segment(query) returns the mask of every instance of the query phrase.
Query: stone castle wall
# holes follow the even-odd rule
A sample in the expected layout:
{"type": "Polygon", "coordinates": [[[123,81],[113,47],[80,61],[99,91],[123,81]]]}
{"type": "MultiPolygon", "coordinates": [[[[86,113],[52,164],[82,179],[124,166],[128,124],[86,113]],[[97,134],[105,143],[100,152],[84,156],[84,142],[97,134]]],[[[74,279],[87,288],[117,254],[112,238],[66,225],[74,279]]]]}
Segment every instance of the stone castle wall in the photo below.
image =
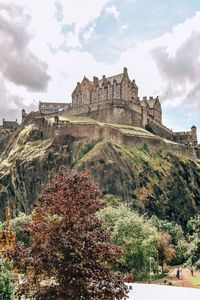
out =
{"type": "Polygon", "coordinates": [[[0,155],[4,150],[4,142],[0,140],[0,155]]]}
{"type": "Polygon", "coordinates": [[[176,134],[171,130],[166,127],[158,122],[157,122],[152,118],[149,117],[147,120],[147,124],[146,129],[150,131],[156,135],[157,135],[166,139],[173,140],[174,142],[176,134]]]}
{"type": "Polygon", "coordinates": [[[200,159],[200,144],[197,149],[197,158],[200,159]]]}
{"type": "Polygon", "coordinates": [[[56,126],[55,124],[54,135],[55,138],[59,138],[60,136],[64,136],[69,135],[80,138],[84,138],[88,137],[92,139],[99,139],[101,135],[101,131],[102,127],[97,124],[81,123],[76,124],[74,123],[66,122],[68,123],[62,123],[56,126]]]}
{"type": "Polygon", "coordinates": [[[46,120],[43,127],[44,131],[44,135],[47,138],[53,137],[59,142],[62,138],[66,136],[70,136],[76,139],[82,138],[99,139],[103,139],[107,141],[122,145],[126,145],[130,147],[134,147],[139,148],[144,146],[144,144],[147,144],[151,150],[155,151],[156,150],[161,149],[173,152],[175,154],[181,154],[189,157],[193,159],[197,158],[194,148],[179,144],[167,142],[164,139],[157,136],[142,136],[130,134],[130,135],[123,132],[118,128],[116,128],[111,125],[107,124],[101,125],[97,123],[85,123],[87,122],[72,123],[68,121],[59,121],[58,124],[54,123],[53,125],[46,120]]]}

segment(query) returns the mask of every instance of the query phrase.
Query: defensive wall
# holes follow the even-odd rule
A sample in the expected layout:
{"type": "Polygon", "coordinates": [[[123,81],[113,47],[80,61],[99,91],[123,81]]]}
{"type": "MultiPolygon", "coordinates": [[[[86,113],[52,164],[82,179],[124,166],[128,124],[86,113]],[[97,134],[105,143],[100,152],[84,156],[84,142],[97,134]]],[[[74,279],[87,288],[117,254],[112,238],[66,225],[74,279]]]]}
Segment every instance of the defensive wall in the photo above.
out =
{"type": "Polygon", "coordinates": [[[86,116],[91,118],[100,122],[108,123],[112,123],[128,125],[134,124],[134,125],[139,127],[143,127],[142,110],[140,106],[134,103],[130,102],[120,99],[114,99],[116,100],[104,101],[87,105],[83,105],[79,107],[73,107],[66,110],[62,112],[62,114],[73,115],[77,115],[86,116]]]}
{"type": "Polygon", "coordinates": [[[148,117],[147,122],[146,128],[147,130],[151,129],[150,131],[156,135],[157,135],[166,139],[173,140],[174,142],[176,134],[171,130],[169,129],[165,126],[158,122],[157,122],[152,118],[148,117]]]}
{"type": "Polygon", "coordinates": [[[200,145],[198,145],[197,152],[197,158],[200,159],[200,145]]]}
{"type": "Polygon", "coordinates": [[[141,135],[132,133],[131,134],[123,132],[121,129],[108,124],[100,124],[94,121],[94,123],[86,122],[79,122],[61,121],[58,119],[53,123],[44,118],[35,118],[36,123],[42,127],[44,138],[54,138],[57,142],[61,141],[64,136],[71,136],[78,139],[86,138],[95,139],[102,139],[121,145],[126,145],[130,147],[134,147],[141,148],[145,144],[147,144],[151,150],[155,150],[162,149],[166,150],[175,154],[181,154],[193,159],[197,159],[197,155],[194,148],[169,141],[166,141],[164,138],[156,136],[141,135]]]}

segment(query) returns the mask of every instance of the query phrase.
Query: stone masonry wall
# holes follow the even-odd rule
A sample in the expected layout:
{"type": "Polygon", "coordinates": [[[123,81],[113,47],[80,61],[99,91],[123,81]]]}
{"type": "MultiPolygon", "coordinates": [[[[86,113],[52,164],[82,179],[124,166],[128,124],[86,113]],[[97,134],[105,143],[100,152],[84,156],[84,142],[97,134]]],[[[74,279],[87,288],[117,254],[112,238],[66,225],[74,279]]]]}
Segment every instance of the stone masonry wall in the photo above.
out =
{"type": "MultiPolygon", "coordinates": [[[[54,137],[58,142],[64,136],[72,136],[75,138],[84,138],[99,139],[103,138],[107,141],[110,141],[117,144],[126,145],[132,147],[143,147],[144,144],[147,144],[151,150],[155,150],[162,149],[170,151],[176,154],[180,154],[185,155],[193,159],[197,158],[194,148],[185,146],[180,144],[173,143],[167,142],[161,138],[156,136],[151,137],[147,136],[129,135],[124,133],[119,129],[112,126],[108,124],[101,125],[96,123],[81,123],[61,122],[61,123],[57,125],[55,124],[50,126],[54,129],[48,132],[54,133],[54,137]]],[[[46,127],[48,127],[46,123],[46,127]]]]}
{"type": "Polygon", "coordinates": [[[175,133],[171,130],[170,130],[166,127],[150,118],[148,118],[147,123],[147,127],[146,127],[149,131],[149,127],[148,129],[149,126],[151,130],[152,128],[152,132],[157,135],[164,138],[171,140],[174,140],[175,136],[175,133]]]}
{"type": "Polygon", "coordinates": [[[99,124],[80,123],[77,124],[68,122],[67,124],[64,124],[56,126],[54,133],[54,136],[55,138],[66,135],[70,135],[76,137],[82,138],[89,137],[92,139],[96,139],[100,138],[101,134],[101,126],[97,125],[99,124]]]}

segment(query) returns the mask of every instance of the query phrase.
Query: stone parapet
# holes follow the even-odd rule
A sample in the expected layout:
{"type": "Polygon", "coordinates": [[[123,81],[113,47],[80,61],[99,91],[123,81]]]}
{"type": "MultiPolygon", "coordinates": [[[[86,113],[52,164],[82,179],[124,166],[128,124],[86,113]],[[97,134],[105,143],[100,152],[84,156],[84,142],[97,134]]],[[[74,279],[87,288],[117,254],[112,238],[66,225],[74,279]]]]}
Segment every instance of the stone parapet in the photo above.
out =
{"type": "Polygon", "coordinates": [[[180,154],[194,159],[198,158],[194,148],[180,144],[167,141],[163,138],[156,136],[148,136],[130,133],[132,134],[126,133],[119,128],[116,127],[109,124],[101,124],[97,122],[92,123],[84,122],[78,122],[74,123],[69,121],[61,121],[53,124],[48,121],[45,121],[45,130],[49,132],[51,137],[52,135],[58,143],[64,136],[71,136],[77,139],[81,138],[102,139],[112,142],[116,144],[125,145],[131,147],[143,147],[144,144],[147,144],[150,150],[155,151],[161,149],[166,150],[175,154],[180,154]],[[51,130],[48,128],[51,127],[51,130]]]}

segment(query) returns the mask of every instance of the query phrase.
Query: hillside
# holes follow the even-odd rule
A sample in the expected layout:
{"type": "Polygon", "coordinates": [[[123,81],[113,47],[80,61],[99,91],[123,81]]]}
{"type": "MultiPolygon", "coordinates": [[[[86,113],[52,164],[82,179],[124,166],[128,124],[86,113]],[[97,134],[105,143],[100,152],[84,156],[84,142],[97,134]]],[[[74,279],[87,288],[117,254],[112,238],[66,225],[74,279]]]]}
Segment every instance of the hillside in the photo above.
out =
{"type": "MultiPolygon", "coordinates": [[[[185,224],[189,217],[199,211],[200,205],[200,162],[181,156],[174,155],[161,150],[151,151],[145,143],[143,147],[137,148],[119,145],[101,139],[83,138],[76,138],[72,136],[64,136],[62,140],[58,143],[54,138],[43,139],[41,130],[38,126],[29,122],[20,127],[17,132],[13,135],[5,151],[0,157],[0,217],[3,218],[6,202],[9,201],[14,215],[21,211],[29,213],[33,207],[34,201],[38,197],[50,178],[56,173],[61,165],[65,165],[67,168],[75,170],[90,170],[93,178],[98,185],[100,191],[103,196],[114,195],[129,203],[135,209],[142,213],[155,214],[162,218],[173,219],[182,224],[185,224]]],[[[123,130],[131,130],[127,128],[123,130]]]]}

